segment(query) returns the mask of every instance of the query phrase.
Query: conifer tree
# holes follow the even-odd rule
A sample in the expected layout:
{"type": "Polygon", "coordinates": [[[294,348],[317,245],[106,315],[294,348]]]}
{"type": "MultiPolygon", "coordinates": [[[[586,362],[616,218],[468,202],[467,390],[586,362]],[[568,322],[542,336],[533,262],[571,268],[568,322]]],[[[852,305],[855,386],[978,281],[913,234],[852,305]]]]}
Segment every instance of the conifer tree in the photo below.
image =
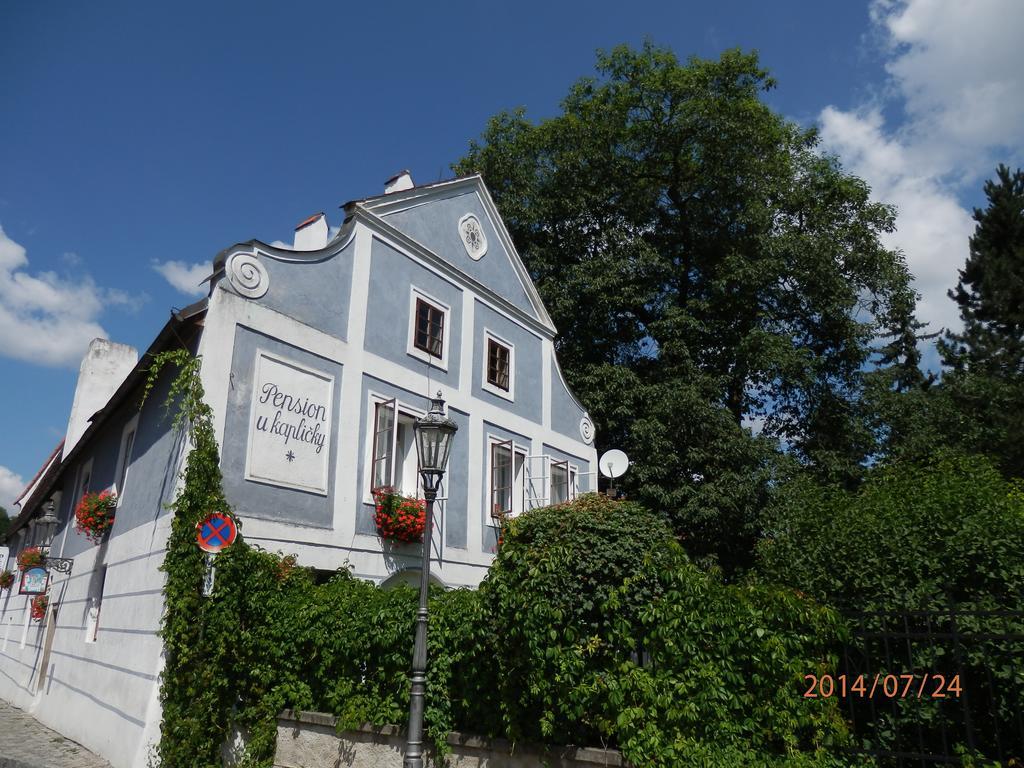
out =
{"type": "Polygon", "coordinates": [[[987,180],[984,190],[989,203],[986,209],[975,209],[974,216],[977,226],[970,240],[970,252],[955,288],[948,295],[957,302],[965,327],[961,334],[948,333],[942,349],[946,363],[957,369],[1003,377],[1010,377],[1024,374],[1024,171],[1018,169],[1013,175],[1005,165],[999,165],[996,180],[987,180]]]}

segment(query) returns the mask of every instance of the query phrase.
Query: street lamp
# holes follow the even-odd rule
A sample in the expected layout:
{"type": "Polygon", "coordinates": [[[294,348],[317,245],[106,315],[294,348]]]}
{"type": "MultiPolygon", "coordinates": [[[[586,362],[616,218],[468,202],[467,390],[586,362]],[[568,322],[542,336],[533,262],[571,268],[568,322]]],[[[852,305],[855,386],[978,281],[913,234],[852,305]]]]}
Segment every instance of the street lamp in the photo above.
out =
{"type": "Polygon", "coordinates": [[[42,504],[43,513],[40,517],[31,521],[37,528],[41,529],[41,548],[46,550],[45,565],[49,568],[58,572],[70,574],[73,563],[71,558],[54,558],[49,556],[50,546],[54,537],[59,520],[56,515],[57,501],[52,497],[42,504]]]}
{"type": "Polygon", "coordinates": [[[439,390],[436,398],[432,398],[430,411],[415,422],[414,427],[419,469],[423,483],[426,511],[423,539],[419,602],[416,620],[415,641],[411,677],[410,712],[403,768],[423,768],[423,724],[426,683],[429,570],[432,532],[433,506],[448,459],[452,440],[458,427],[444,412],[444,401],[439,390]]]}

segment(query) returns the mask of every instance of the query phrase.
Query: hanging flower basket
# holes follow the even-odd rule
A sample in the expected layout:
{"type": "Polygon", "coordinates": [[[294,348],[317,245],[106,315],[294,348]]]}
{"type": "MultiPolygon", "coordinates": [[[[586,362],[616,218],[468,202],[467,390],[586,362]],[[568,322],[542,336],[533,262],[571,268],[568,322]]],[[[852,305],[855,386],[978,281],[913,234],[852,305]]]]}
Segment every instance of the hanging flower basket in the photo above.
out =
{"type": "Polygon", "coordinates": [[[416,543],[422,541],[426,517],[426,508],[424,500],[404,496],[387,487],[383,487],[373,492],[376,509],[374,518],[379,535],[383,538],[405,543],[416,543]]]}
{"type": "Polygon", "coordinates": [[[79,534],[83,534],[94,543],[99,544],[114,524],[117,496],[106,490],[98,493],[85,493],[75,508],[76,530],[79,534]]]}
{"type": "Polygon", "coordinates": [[[34,546],[25,549],[18,555],[17,562],[20,570],[24,571],[30,568],[44,565],[44,556],[40,547],[34,546]]]}
{"type": "Polygon", "coordinates": [[[0,590],[9,589],[13,584],[15,579],[13,571],[5,570],[0,573],[0,590]]]}
{"type": "Polygon", "coordinates": [[[42,595],[38,595],[31,600],[31,619],[36,622],[40,621],[45,617],[49,602],[48,596],[44,594],[42,595]]]}

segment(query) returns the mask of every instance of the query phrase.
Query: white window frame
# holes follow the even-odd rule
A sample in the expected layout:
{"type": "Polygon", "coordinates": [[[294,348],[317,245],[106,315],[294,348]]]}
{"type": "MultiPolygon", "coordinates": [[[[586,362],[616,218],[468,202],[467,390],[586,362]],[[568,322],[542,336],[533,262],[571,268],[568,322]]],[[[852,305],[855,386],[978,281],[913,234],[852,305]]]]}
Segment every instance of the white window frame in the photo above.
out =
{"type": "Polygon", "coordinates": [[[83,462],[80,466],[77,474],[75,487],[76,491],[71,501],[69,509],[68,519],[69,523],[74,520],[75,511],[79,502],[85,493],[92,489],[93,471],[93,459],[91,456],[87,461],[83,462]]]}
{"type": "Polygon", "coordinates": [[[135,414],[124,426],[121,437],[113,491],[116,495],[118,507],[120,506],[126,485],[131,462],[131,455],[134,451],[134,447],[138,437],[138,427],[139,415],[135,414]],[[131,446],[127,443],[131,436],[131,446]]]}
{"type": "Polygon", "coordinates": [[[93,459],[91,457],[80,466],[76,484],[77,494],[73,501],[75,506],[83,495],[92,488],[92,477],[93,459]]]}
{"type": "Polygon", "coordinates": [[[492,331],[485,327],[483,337],[483,349],[482,354],[483,362],[481,376],[481,386],[483,390],[514,403],[515,395],[515,345],[492,331]],[[509,389],[506,391],[488,381],[489,363],[489,347],[491,340],[509,350],[509,389]]]}
{"type": "MultiPolygon", "coordinates": [[[[424,410],[410,406],[397,397],[391,397],[370,391],[367,402],[367,424],[366,443],[364,452],[367,477],[363,502],[367,504],[375,503],[372,494],[374,464],[373,447],[376,424],[375,413],[378,405],[394,401],[395,412],[394,431],[391,436],[391,445],[390,456],[392,485],[395,480],[398,426],[400,420],[408,421],[417,419],[426,414],[424,410]]],[[[402,473],[403,487],[394,488],[397,492],[418,497],[420,492],[420,482],[414,436],[410,435],[409,444],[403,460],[402,473]],[[410,483],[410,475],[415,479],[410,483]]]]}
{"type": "Polygon", "coordinates": [[[486,465],[485,490],[486,494],[485,515],[488,524],[496,526],[497,522],[493,515],[493,452],[494,446],[512,442],[512,469],[511,510],[508,515],[509,519],[515,518],[525,511],[525,481],[527,472],[526,468],[529,446],[519,443],[513,438],[505,438],[492,434],[488,434],[486,442],[486,465]]]}
{"type": "Polygon", "coordinates": [[[556,457],[550,456],[548,466],[548,495],[547,499],[549,504],[559,504],[568,502],[574,498],[572,485],[573,479],[568,460],[557,460],[556,457]],[[565,498],[556,502],[554,499],[554,493],[556,486],[554,475],[556,467],[565,469],[565,498]]]}
{"type": "Polygon", "coordinates": [[[448,371],[449,352],[453,328],[451,322],[451,309],[449,305],[415,286],[411,286],[410,290],[407,353],[411,356],[444,371],[448,371]],[[415,346],[416,330],[416,307],[417,299],[424,301],[442,312],[442,356],[438,358],[415,346]]]}

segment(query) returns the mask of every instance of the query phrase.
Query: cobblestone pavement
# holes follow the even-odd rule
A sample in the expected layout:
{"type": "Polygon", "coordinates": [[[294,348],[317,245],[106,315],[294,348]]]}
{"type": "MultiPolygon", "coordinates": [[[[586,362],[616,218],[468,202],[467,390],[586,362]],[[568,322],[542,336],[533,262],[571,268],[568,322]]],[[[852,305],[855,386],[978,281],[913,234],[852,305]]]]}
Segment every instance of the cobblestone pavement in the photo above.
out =
{"type": "Polygon", "coordinates": [[[108,763],[78,744],[65,738],[38,722],[33,716],[0,699],[0,768],[111,768],[108,763]]]}

